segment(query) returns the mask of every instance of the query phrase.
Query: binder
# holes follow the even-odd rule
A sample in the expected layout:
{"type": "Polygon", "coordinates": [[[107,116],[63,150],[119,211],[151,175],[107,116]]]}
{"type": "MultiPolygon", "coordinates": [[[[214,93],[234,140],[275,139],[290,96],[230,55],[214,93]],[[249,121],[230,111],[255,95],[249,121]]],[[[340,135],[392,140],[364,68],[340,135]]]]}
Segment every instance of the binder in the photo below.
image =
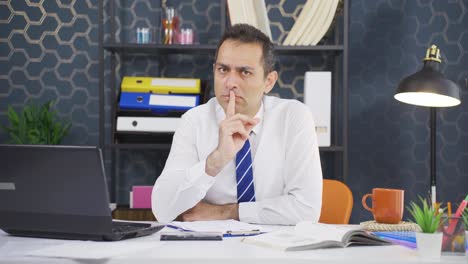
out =
{"type": "Polygon", "coordinates": [[[131,195],[132,201],[131,208],[151,209],[151,196],[153,188],[153,186],[133,186],[132,188],[131,195]]]}
{"type": "Polygon", "coordinates": [[[304,102],[311,110],[315,120],[318,145],[322,147],[327,147],[331,145],[331,76],[331,72],[327,72],[306,72],[304,82],[304,102]]]}
{"type": "Polygon", "coordinates": [[[180,122],[181,118],[167,117],[130,117],[119,116],[117,119],[117,123],[116,127],[117,131],[128,132],[175,132],[180,122]]]}
{"type": "Polygon", "coordinates": [[[166,94],[170,93],[183,94],[199,94],[201,87],[200,83],[200,79],[182,78],[166,78],[144,77],[133,77],[125,76],[122,81],[121,87],[121,91],[126,92],[139,92],[148,93],[150,92],[155,93],[166,94]]]}
{"type": "Polygon", "coordinates": [[[192,95],[160,94],[142,93],[122,92],[120,96],[119,107],[123,110],[149,110],[152,112],[160,114],[167,113],[170,111],[185,111],[199,105],[200,99],[200,95],[192,95]]]}

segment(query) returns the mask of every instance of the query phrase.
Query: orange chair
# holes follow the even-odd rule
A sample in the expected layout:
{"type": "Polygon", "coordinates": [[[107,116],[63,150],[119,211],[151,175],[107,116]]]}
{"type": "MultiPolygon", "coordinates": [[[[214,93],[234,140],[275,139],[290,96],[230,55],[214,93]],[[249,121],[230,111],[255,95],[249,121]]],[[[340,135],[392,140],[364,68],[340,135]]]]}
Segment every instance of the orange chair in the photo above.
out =
{"type": "Polygon", "coordinates": [[[353,196],[351,191],[348,186],[343,183],[339,181],[335,180],[323,179],[323,187],[322,202],[321,215],[319,221],[320,223],[333,224],[348,224],[350,216],[352,211],[353,203],[353,196]]]}

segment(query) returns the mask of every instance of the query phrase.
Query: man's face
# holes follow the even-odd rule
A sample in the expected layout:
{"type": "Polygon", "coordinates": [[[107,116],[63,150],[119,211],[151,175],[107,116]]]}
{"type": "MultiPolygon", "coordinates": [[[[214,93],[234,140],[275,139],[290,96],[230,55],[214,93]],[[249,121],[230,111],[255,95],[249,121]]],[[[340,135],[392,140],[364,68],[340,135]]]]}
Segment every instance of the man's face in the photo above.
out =
{"type": "Polygon", "coordinates": [[[273,72],[265,76],[262,58],[262,48],[259,44],[249,43],[243,43],[232,40],[225,40],[218,50],[218,56],[214,66],[214,78],[215,94],[218,101],[225,111],[229,101],[229,94],[232,89],[236,96],[235,112],[251,116],[253,117],[258,111],[264,93],[268,93],[273,87],[277,78],[277,73],[273,72]]]}

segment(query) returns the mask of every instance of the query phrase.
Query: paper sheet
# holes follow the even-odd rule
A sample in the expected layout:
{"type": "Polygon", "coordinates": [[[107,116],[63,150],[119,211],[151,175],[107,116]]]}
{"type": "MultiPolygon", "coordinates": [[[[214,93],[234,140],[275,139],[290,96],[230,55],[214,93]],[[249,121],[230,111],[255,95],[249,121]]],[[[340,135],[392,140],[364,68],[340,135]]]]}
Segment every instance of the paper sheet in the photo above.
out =
{"type": "Polygon", "coordinates": [[[360,229],[360,227],[354,227],[346,225],[333,225],[317,223],[312,222],[308,221],[304,221],[299,223],[295,226],[295,233],[302,236],[311,238],[315,238],[319,237],[322,240],[331,240],[340,241],[347,232],[351,230],[360,229]]]}
{"type": "Polygon", "coordinates": [[[103,242],[81,241],[68,241],[61,245],[54,246],[43,248],[39,250],[31,251],[26,255],[33,256],[61,258],[90,259],[101,259],[110,258],[115,256],[128,254],[142,250],[154,249],[156,245],[150,242],[103,242]]]}
{"type": "Polygon", "coordinates": [[[225,233],[228,231],[245,231],[258,230],[264,232],[269,232],[273,230],[269,226],[261,225],[255,225],[247,223],[234,220],[222,220],[218,221],[204,221],[184,222],[174,221],[169,224],[188,230],[202,232],[218,232],[225,233]]]}

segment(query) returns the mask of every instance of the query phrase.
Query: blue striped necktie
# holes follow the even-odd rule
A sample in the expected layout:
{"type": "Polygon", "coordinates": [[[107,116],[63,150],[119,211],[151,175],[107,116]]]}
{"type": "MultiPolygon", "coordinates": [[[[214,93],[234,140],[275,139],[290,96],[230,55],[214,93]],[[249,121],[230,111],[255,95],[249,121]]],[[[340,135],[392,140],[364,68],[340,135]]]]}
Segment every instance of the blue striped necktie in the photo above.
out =
{"type": "Polygon", "coordinates": [[[238,203],[245,202],[255,201],[255,195],[253,179],[253,173],[252,162],[251,149],[249,140],[247,140],[242,148],[236,155],[236,169],[237,189],[237,193],[238,203]]]}

